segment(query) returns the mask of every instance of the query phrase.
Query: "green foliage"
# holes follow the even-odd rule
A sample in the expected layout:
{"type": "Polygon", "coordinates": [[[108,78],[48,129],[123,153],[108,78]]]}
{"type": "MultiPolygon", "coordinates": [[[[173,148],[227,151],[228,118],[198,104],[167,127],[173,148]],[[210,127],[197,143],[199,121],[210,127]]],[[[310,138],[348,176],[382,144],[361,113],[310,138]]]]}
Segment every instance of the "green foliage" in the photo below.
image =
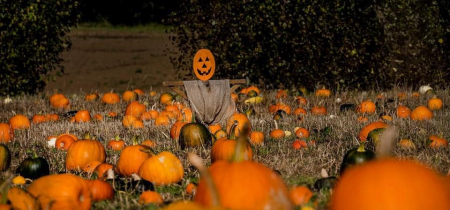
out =
{"type": "Polygon", "coordinates": [[[60,64],[61,60],[60,55],[64,50],[68,50],[71,44],[70,39],[65,35],[70,31],[70,27],[76,25],[79,18],[78,12],[76,14],[77,1],[71,0],[0,0],[0,68],[1,72],[0,77],[0,95],[31,94],[43,89],[45,85],[45,81],[51,77],[50,73],[54,70],[63,71],[64,69],[60,64]]]}
{"type": "Polygon", "coordinates": [[[443,38],[443,43],[448,42],[448,19],[449,4],[442,0],[438,1],[413,0],[375,1],[342,0],[328,1],[308,1],[298,0],[284,1],[262,0],[241,0],[213,1],[191,0],[182,2],[178,11],[174,12],[168,21],[173,27],[170,31],[172,40],[177,49],[172,53],[171,61],[178,70],[190,69],[193,56],[199,48],[209,48],[213,53],[217,62],[216,78],[247,78],[256,83],[263,83],[269,87],[281,85],[286,87],[297,86],[315,87],[319,84],[339,89],[346,88],[360,88],[391,87],[398,84],[417,86],[425,83],[440,84],[450,79],[448,57],[449,53],[439,40],[443,38]]]}

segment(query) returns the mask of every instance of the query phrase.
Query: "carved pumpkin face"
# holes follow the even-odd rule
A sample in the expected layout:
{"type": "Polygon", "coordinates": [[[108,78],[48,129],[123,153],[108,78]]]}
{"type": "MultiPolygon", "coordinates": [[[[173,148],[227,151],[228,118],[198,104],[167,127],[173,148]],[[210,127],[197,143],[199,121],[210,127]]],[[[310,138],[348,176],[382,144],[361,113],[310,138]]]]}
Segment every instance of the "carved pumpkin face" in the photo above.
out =
{"type": "Polygon", "coordinates": [[[195,74],[200,80],[205,81],[209,80],[214,74],[215,70],[215,62],[213,54],[208,50],[206,49],[200,49],[196,54],[194,57],[193,64],[193,69],[195,74]]]}

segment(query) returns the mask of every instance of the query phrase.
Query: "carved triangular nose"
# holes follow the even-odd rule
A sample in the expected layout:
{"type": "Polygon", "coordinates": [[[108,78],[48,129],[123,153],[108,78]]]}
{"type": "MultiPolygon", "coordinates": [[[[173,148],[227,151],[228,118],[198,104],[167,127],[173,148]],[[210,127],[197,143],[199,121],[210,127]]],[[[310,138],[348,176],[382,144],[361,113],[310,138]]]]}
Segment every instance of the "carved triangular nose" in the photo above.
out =
{"type": "Polygon", "coordinates": [[[203,68],[207,68],[207,67],[204,63],[202,67],[203,68]]]}

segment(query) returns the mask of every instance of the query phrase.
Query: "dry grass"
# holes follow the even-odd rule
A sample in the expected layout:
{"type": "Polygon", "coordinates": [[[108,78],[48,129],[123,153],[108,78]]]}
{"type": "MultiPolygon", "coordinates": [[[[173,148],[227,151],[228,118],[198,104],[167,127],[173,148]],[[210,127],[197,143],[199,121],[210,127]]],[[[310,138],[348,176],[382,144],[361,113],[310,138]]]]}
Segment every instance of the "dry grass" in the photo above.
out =
{"type": "MultiPolygon", "coordinates": [[[[295,136],[276,141],[269,138],[268,133],[274,128],[273,117],[268,111],[268,105],[276,103],[275,96],[275,91],[264,91],[263,95],[266,100],[263,104],[254,106],[256,114],[250,117],[254,130],[263,131],[266,135],[265,146],[254,146],[254,160],[280,172],[288,187],[299,185],[311,185],[320,177],[321,169],[326,169],[330,175],[338,176],[340,164],[343,156],[346,151],[358,145],[357,136],[360,129],[368,123],[357,123],[357,114],[353,112],[339,113],[339,105],[343,103],[353,103],[368,99],[375,101],[376,92],[363,93],[359,92],[347,92],[339,93],[328,99],[321,101],[312,95],[307,96],[308,102],[307,111],[314,105],[321,103],[327,105],[328,113],[336,117],[306,115],[303,122],[292,116],[286,116],[279,121],[279,126],[284,130],[293,131],[295,127],[304,127],[310,130],[328,127],[332,129],[331,133],[324,137],[313,136],[317,143],[308,149],[294,150],[292,146],[295,136]],[[338,97],[344,100],[340,103],[334,102],[338,97]]],[[[167,202],[183,199],[192,199],[184,190],[188,182],[198,180],[199,172],[187,162],[187,154],[191,152],[196,153],[208,163],[210,162],[210,148],[181,150],[176,142],[168,138],[170,127],[155,127],[152,122],[145,122],[145,129],[139,130],[133,130],[125,129],[121,124],[121,120],[126,104],[122,102],[117,105],[104,105],[99,102],[84,102],[84,93],[79,92],[74,94],[67,94],[72,104],[71,110],[87,109],[93,115],[98,113],[104,115],[111,111],[116,111],[120,115],[115,119],[106,118],[100,122],[93,121],[88,123],[71,123],[64,117],[58,122],[33,125],[29,130],[16,132],[15,141],[7,144],[12,153],[12,162],[9,172],[14,172],[21,161],[27,157],[27,151],[35,150],[39,156],[46,157],[51,167],[51,173],[65,172],[64,161],[66,152],[46,147],[46,137],[67,132],[74,134],[80,137],[87,131],[103,140],[104,145],[116,135],[120,135],[130,145],[133,135],[139,135],[145,139],[153,139],[157,144],[156,152],[170,151],[180,158],[185,169],[184,179],[178,184],[156,188],[167,202]]],[[[445,105],[450,103],[450,89],[436,91],[438,96],[444,101],[444,109],[434,112],[435,118],[428,122],[418,122],[407,119],[398,119],[392,111],[387,108],[386,112],[394,118],[390,123],[398,129],[400,138],[411,138],[419,148],[415,150],[406,150],[394,147],[392,155],[407,158],[414,158],[428,165],[445,175],[450,167],[450,152],[448,148],[442,149],[432,149],[424,147],[424,142],[429,135],[442,133],[448,140],[450,129],[450,113],[445,105]]],[[[50,108],[48,104],[49,93],[39,95],[14,98],[14,103],[0,105],[0,122],[5,122],[16,113],[21,113],[31,118],[34,114],[43,113],[65,113],[50,108]]],[[[117,191],[113,201],[101,202],[93,204],[93,209],[130,209],[157,208],[149,206],[142,206],[137,203],[138,194],[124,191],[117,191]]],[[[426,101],[431,96],[421,96],[420,99],[409,98],[401,103],[413,109],[419,105],[426,105],[426,101]]],[[[316,192],[320,205],[318,209],[325,209],[329,192],[316,192]]],[[[107,162],[114,165],[118,161],[119,153],[107,150],[107,162]]],[[[140,99],[149,103],[150,108],[154,103],[159,110],[164,109],[158,102],[158,98],[151,98],[147,96],[140,99]]],[[[411,90],[397,89],[388,92],[388,97],[395,98],[398,92],[404,91],[411,96],[411,90]]],[[[294,108],[298,107],[293,98],[289,97],[284,102],[294,108]]],[[[379,117],[378,113],[369,117],[369,122],[376,121],[379,117]]],[[[239,104],[238,109],[246,109],[245,105],[239,104]]],[[[395,100],[394,107],[399,103],[395,100]]],[[[2,178],[7,174],[3,173],[2,178]]]]}

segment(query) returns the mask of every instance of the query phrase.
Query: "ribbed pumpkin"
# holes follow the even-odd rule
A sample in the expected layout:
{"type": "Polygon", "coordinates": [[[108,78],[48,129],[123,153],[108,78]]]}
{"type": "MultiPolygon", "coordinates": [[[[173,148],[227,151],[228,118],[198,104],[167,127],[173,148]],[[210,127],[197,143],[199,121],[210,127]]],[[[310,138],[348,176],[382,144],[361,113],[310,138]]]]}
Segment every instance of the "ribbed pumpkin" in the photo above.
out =
{"type": "Polygon", "coordinates": [[[167,151],[163,151],[157,155],[151,157],[144,161],[139,169],[138,175],[143,179],[151,182],[156,185],[163,185],[175,183],[179,182],[183,178],[184,170],[180,160],[173,154],[167,151]]]}
{"type": "Polygon", "coordinates": [[[106,177],[104,176],[108,174],[106,174],[109,169],[113,169],[114,168],[113,165],[107,163],[103,163],[99,165],[94,169],[94,173],[96,173],[98,178],[101,178],[106,177]]]}
{"type": "Polygon", "coordinates": [[[46,119],[45,115],[43,115],[37,114],[33,116],[32,121],[35,125],[36,124],[43,123],[47,121],[47,117],[46,119]]]}
{"type": "Polygon", "coordinates": [[[373,122],[367,125],[360,130],[358,137],[360,141],[366,141],[367,139],[368,134],[373,130],[379,128],[386,128],[387,126],[387,124],[381,121],[375,121],[377,122],[373,122]]]}
{"type": "Polygon", "coordinates": [[[237,114],[233,114],[227,121],[226,128],[227,133],[230,133],[231,128],[235,121],[238,121],[238,125],[236,130],[235,128],[235,136],[239,136],[240,132],[246,127],[247,131],[245,132],[248,133],[250,136],[251,130],[251,124],[249,120],[245,114],[239,113],[235,113],[237,114]]]}
{"type": "Polygon", "coordinates": [[[400,160],[392,158],[385,158],[355,167],[347,171],[341,178],[334,190],[331,200],[330,210],[377,210],[381,209],[388,210],[406,209],[411,210],[421,210],[425,209],[442,210],[446,210],[450,209],[450,192],[445,186],[443,179],[434,171],[416,162],[408,160],[400,160]]]}
{"type": "Polygon", "coordinates": [[[278,128],[278,125],[276,120],[274,120],[275,128],[275,129],[270,132],[269,135],[271,138],[276,140],[283,139],[285,136],[285,132],[283,130],[278,128]]]}
{"type": "Polygon", "coordinates": [[[429,145],[428,146],[432,148],[447,147],[448,147],[448,141],[442,137],[440,137],[436,135],[432,135],[428,137],[429,141],[429,145]]]}
{"type": "Polygon", "coordinates": [[[32,157],[29,157],[22,161],[16,171],[16,173],[26,178],[32,179],[36,179],[50,174],[50,167],[47,161],[47,160],[42,157],[38,157],[35,153],[32,157]]]}
{"type": "Polygon", "coordinates": [[[20,188],[16,187],[13,187],[8,190],[7,194],[7,198],[11,203],[13,209],[24,210],[36,210],[40,208],[39,204],[37,200],[34,196],[20,188]]]}
{"type": "Polygon", "coordinates": [[[9,123],[12,129],[29,129],[30,127],[30,120],[25,116],[21,114],[18,114],[9,119],[9,123]]]}
{"type": "Polygon", "coordinates": [[[125,147],[122,151],[120,155],[119,159],[117,163],[117,168],[116,168],[119,174],[126,177],[131,177],[132,174],[135,173],[137,174],[139,171],[139,169],[143,162],[153,155],[152,154],[151,150],[148,146],[142,145],[138,145],[135,139],[133,139],[134,143],[134,145],[125,147]]]}
{"type": "Polygon", "coordinates": [[[146,111],[146,106],[137,101],[134,101],[130,103],[127,105],[125,112],[125,115],[130,115],[135,117],[136,118],[140,118],[142,114],[146,111]]]}
{"type": "Polygon", "coordinates": [[[107,182],[102,180],[96,179],[94,180],[86,180],[89,186],[90,194],[91,192],[92,199],[95,203],[97,201],[108,200],[112,200],[114,197],[114,190],[111,185],[107,182]]]}
{"type": "Polygon", "coordinates": [[[106,104],[117,104],[120,100],[120,98],[118,94],[116,93],[108,92],[110,93],[105,93],[102,97],[101,101],[106,104]]]}
{"type": "Polygon", "coordinates": [[[50,97],[50,105],[54,108],[68,108],[70,103],[70,101],[62,94],[55,94],[50,97]]]}
{"type": "Polygon", "coordinates": [[[265,136],[263,132],[257,131],[253,131],[251,134],[250,139],[250,143],[254,145],[262,145],[264,142],[265,136]]]}
{"type": "Polygon", "coordinates": [[[11,141],[14,137],[14,129],[12,129],[10,125],[5,123],[0,123],[0,142],[7,143],[11,141]]]}
{"type": "MultiPolygon", "coordinates": [[[[213,145],[211,151],[211,162],[213,163],[216,161],[220,160],[231,161],[234,157],[236,150],[235,150],[237,142],[237,141],[234,135],[234,130],[237,126],[237,122],[235,122],[235,123],[232,127],[228,139],[226,138],[222,138],[217,140],[213,145]]],[[[253,155],[253,151],[250,144],[246,140],[245,145],[245,149],[243,152],[243,156],[244,160],[252,160],[253,155]]]]}
{"type": "Polygon", "coordinates": [[[181,149],[185,149],[187,147],[198,147],[204,145],[211,145],[212,141],[212,137],[211,134],[206,126],[200,123],[189,123],[183,126],[182,127],[179,136],[179,144],[181,147],[181,149]]]}
{"type": "MultiPolygon", "coordinates": [[[[221,208],[230,209],[293,209],[288,192],[281,177],[277,173],[263,165],[252,161],[229,162],[227,161],[217,161],[208,168],[220,199],[221,208]]],[[[208,208],[212,206],[210,191],[203,177],[202,177],[198,185],[194,201],[208,208]]]]}
{"type": "Polygon", "coordinates": [[[125,146],[125,141],[121,139],[120,138],[118,135],[115,138],[115,139],[110,140],[107,145],[107,148],[109,148],[113,150],[118,151],[122,150],[125,146]]]}
{"type": "Polygon", "coordinates": [[[98,99],[99,99],[99,95],[96,93],[89,93],[91,94],[86,94],[85,99],[85,101],[94,101],[98,99]]]}
{"type": "Polygon", "coordinates": [[[411,119],[414,120],[420,120],[418,121],[428,120],[432,119],[434,115],[433,114],[427,107],[423,106],[419,106],[412,111],[411,115],[411,119]]]}
{"type": "Polygon", "coordinates": [[[331,95],[331,90],[327,89],[324,86],[322,89],[316,90],[315,95],[317,97],[330,97],[331,95]]]}
{"type": "Polygon", "coordinates": [[[84,169],[85,165],[95,160],[102,162],[105,162],[106,156],[105,149],[101,143],[95,140],[89,139],[90,138],[87,134],[87,139],[79,140],[71,144],[66,155],[66,169],[70,171],[71,170],[79,170],[84,169]]]}
{"type": "Polygon", "coordinates": [[[347,170],[350,167],[364,163],[369,161],[375,159],[375,153],[370,150],[366,150],[363,142],[359,147],[351,149],[344,154],[343,160],[340,167],[340,174],[342,175],[346,169],[347,170]]]}
{"type": "Polygon", "coordinates": [[[160,103],[164,105],[168,105],[172,104],[173,100],[174,100],[174,96],[172,94],[168,93],[163,93],[160,97],[160,103]]]}
{"type": "Polygon", "coordinates": [[[28,192],[34,196],[37,197],[41,205],[41,209],[49,209],[53,210],[60,209],[78,209],[85,210],[90,209],[91,205],[91,197],[88,185],[86,181],[80,177],[75,175],[69,174],[57,174],[42,177],[34,181],[28,188],[28,192]]]}
{"type": "Polygon", "coordinates": [[[327,109],[323,106],[313,106],[311,109],[311,113],[314,115],[327,115],[327,109]]]}

